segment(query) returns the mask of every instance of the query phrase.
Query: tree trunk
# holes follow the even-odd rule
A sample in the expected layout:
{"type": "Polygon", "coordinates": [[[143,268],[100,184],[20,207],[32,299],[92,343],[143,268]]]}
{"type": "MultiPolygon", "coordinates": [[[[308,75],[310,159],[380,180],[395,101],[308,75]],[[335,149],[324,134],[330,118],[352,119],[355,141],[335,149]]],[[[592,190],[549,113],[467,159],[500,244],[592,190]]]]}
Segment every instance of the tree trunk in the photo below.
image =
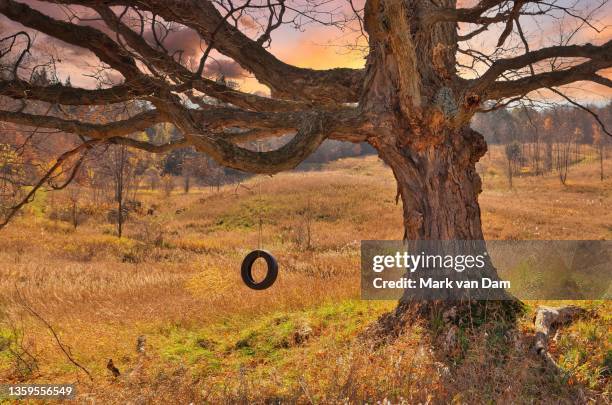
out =
{"type": "MultiPolygon", "coordinates": [[[[367,59],[364,86],[360,102],[363,113],[377,130],[377,135],[368,140],[392,170],[397,181],[398,196],[403,202],[404,240],[483,240],[478,195],[481,191],[481,180],[476,171],[475,164],[486,152],[486,144],[482,136],[470,128],[470,119],[480,106],[482,96],[470,92],[463,84],[452,80],[456,65],[457,31],[455,22],[428,25],[426,16],[433,3],[412,1],[366,1],[364,25],[369,37],[370,51],[367,59]]],[[[396,311],[385,318],[393,328],[401,325],[406,314],[415,310],[424,315],[434,307],[444,307],[458,304],[447,301],[439,302],[416,300],[405,293],[396,311]]],[[[486,271],[493,279],[498,278],[495,267],[486,265],[486,271]]],[[[452,6],[451,0],[444,0],[440,5],[452,6]]]]}
{"type": "Polygon", "coordinates": [[[123,209],[122,198],[120,197],[117,203],[118,203],[117,227],[117,229],[118,237],[121,238],[122,237],[123,225],[123,209]]]}
{"type": "Polygon", "coordinates": [[[545,172],[549,173],[552,172],[553,166],[553,147],[551,139],[547,139],[546,144],[545,155],[544,166],[545,172]]]}
{"type": "MultiPolygon", "coordinates": [[[[434,240],[478,241],[484,239],[482,228],[478,196],[481,191],[481,181],[474,164],[486,151],[486,145],[482,136],[467,126],[449,135],[446,141],[422,148],[409,146],[399,147],[395,145],[378,145],[379,155],[391,168],[397,181],[399,196],[403,204],[404,230],[404,239],[409,241],[434,240]]],[[[499,301],[495,303],[473,302],[466,298],[462,303],[455,299],[439,301],[415,299],[413,290],[406,290],[396,310],[382,319],[384,329],[388,331],[403,326],[413,315],[431,317],[432,311],[443,312],[454,306],[458,320],[469,312],[481,309],[488,304],[490,312],[502,308],[506,317],[513,320],[521,305],[509,295],[499,295],[507,301],[499,301]]],[[[478,275],[495,280],[500,280],[495,268],[490,261],[478,275]]]]}
{"type": "Polygon", "coordinates": [[[509,187],[511,190],[513,186],[512,179],[513,175],[512,164],[512,159],[509,158],[507,159],[508,163],[507,171],[509,186],[509,187]]]}
{"type": "Polygon", "coordinates": [[[190,190],[190,177],[189,175],[185,175],[184,178],[184,190],[185,194],[188,194],[190,190]]]}
{"type": "Polygon", "coordinates": [[[404,238],[411,240],[479,240],[483,239],[478,201],[478,195],[481,191],[481,180],[475,169],[475,163],[486,151],[486,145],[482,136],[469,128],[463,128],[449,141],[423,148],[399,147],[392,145],[379,148],[381,158],[391,167],[398,184],[398,194],[402,198],[405,230],[404,238]]]}
{"type": "Polygon", "coordinates": [[[73,200],[72,203],[72,212],[71,210],[72,216],[72,221],[74,229],[76,230],[78,225],[78,209],[77,202],[73,200]]]}
{"type": "Polygon", "coordinates": [[[533,150],[533,161],[534,175],[537,175],[536,176],[541,174],[540,167],[540,144],[539,137],[535,135],[534,139],[533,150]]]}

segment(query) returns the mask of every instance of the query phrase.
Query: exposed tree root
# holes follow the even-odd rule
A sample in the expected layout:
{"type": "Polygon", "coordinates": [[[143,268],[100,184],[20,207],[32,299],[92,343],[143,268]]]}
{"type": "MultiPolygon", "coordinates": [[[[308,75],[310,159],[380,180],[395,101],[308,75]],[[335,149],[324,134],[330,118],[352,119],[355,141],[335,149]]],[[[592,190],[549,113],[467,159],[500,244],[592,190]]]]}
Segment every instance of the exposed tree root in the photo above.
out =
{"type": "Polygon", "coordinates": [[[398,306],[393,311],[385,313],[376,321],[370,325],[361,333],[360,338],[369,342],[373,347],[377,347],[383,345],[391,343],[402,333],[407,324],[412,323],[415,319],[415,311],[407,311],[407,308],[405,304],[400,302],[398,306]]]}
{"type": "Polygon", "coordinates": [[[578,318],[587,315],[588,311],[582,308],[576,306],[552,307],[541,306],[536,309],[536,313],[534,318],[535,336],[534,352],[544,360],[544,362],[556,372],[560,374],[561,370],[548,351],[548,343],[551,335],[561,326],[569,324],[578,318]]]}
{"type": "MultiPolygon", "coordinates": [[[[437,334],[442,334],[446,336],[459,326],[476,327],[493,320],[510,324],[514,324],[517,318],[524,310],[523,304],[519,300],[479,301],[474,300],[462,302],[413,300],[415,301],[401,301],[393,311],[384,314],[364,331],[362,337],[373,342],[375,346],[392,343],[405,329],[408,325],[412,325],[416,322],[423,322],[425,326],[435,330],[437,334]]],[[[450,334],[446,340],[453,340],[450,334]]],[[[452,342],[448,342],[447,346],[452,346],[452,342]]]]}

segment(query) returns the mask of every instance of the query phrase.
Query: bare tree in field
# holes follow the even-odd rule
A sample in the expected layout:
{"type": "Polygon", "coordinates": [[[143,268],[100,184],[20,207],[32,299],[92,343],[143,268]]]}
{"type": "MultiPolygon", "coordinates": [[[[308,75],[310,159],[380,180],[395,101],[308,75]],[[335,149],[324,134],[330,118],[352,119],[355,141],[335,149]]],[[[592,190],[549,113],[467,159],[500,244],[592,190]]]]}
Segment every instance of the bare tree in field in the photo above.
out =
{"type": "Polygon", "coordinates": [[[558,137],[558,141],[557,146],[556,168],[560,181],[562,185],[566,185],[567,177],[569,171],[569,167],[571,163],[571,150],[572,144],[576,135],[575,133],[570,131],[566,131],[563,135],[558,137]]]}
{"type": "Polygon", "coordinates": [[[5,215],[8,210],[9,212],[11,207],[9,203],[12,199],[21,197],[23,186],[26,182],[22,159],[10,145],[0,143],[0,214],[5,215]]]}
{"type": "Polygon", "coordinates": [[[160,179],[160,171],[157,167],[151,166],[145,170],[144,175],[145,178],[150,190],[153,191],[157,190],[159,186],[161,180],[160,179]]]}
{"type": "Polygon", "coordinates": [[[161,177],[162,190],[164,195],[166,198],[170,197],[175,187],[173,175],[167,174],[161,177]]]}
{"type": "Polygon", "coordinates": [[[552,130],[553,130],[553,117],[549,116],[544,119],[544,125],[545,141],[546,143],[545,148],[544,167],[544,171],[548,173],[552,172],[553,166],[553,144],[554,142],[552,130]]]}
{"type": "Polygon", "coordinates": [[[522,156],[521,145],[517,141],[513,141],[505,146],[505,156],[507,160],[507,175],[509,188],[513,188],[513,174],[520,162],[522,156]]]}
{"type": "Polygon", "coordinates": [[[113,199],[116,204],[116,211],[112,217],[117,226],[117,236],[121,238],[123,234],[124,223],[129,210],[126,204],[128,200],[130,192],[133,191],[136,181],[136,173],[133,157],[126,145],[112,145],[106,154],[106,158],[102,165],[113,185],[113,199]]]}
{"type": "Polygon", "coordinates": [[[592,127],[593,139],[593,143],[597,146],[600,168],[600,180],[603,181],[605,177],[604,176],[604,165],[603,165],[607,140],[600,127],[600,126],[593,122],[592,127]]]}
{"type": "MultiPolygon", "coordinates": [[[[108,0],[49,0],[45,12],[14,0],[0,0],[0,14],[23,26],[2,35],[2,63],[12,65],[0,82],[0,94],[15,101],[15,108],[0,111],[0,120],[30,127],[52,128],[80,135],[83,144],[61,156],[61,161],[78,156],[89,148],[110,142],[157,153],[190,146],[214,159],[220,165],[247,172],[271,174],[296,167],[326,139],[370,143],[393,172],[403,207],[404,238],[411,240],[437,239],[482,240],[483,235],[478,197],[482,186],[474,164],[487,152],[483,136],[469,127],[475,112],[500,108],[542,89],[552,89],[583,80],[612,87],[604,71],[612,66],[612,40],[601,44],[577,43],[578,33],[600,30],[594,16],[601,4],[587,10],[555,0],[482,0],[469,7],[459,7],[454,0],[367,0],[361,5],[353,1],[346,7],[355,14],[343,14],[336,4],[324,1],[262,0],[108,0]],[[365,68],[317,70],[292,66],[276,58],[268,49],[275,30],[288,24],[302,29],[311,23],[361,30],[367,41],[365,68]],[[30,82],[27,73],[35,63],[30,56],[35,31],[91,53],[99,60],[98,89],[71,88],[58,84],[43,87],[30,82]],[[35,101],[61,105],[94,106],[137,102],[147,107],[129,117],[102,124],[33,113],[21,105],[35,101]],[[241,92],[206,76],[207,69],[213,62],[213,55],[229,58],[270,89],[271,98],[241,92]],[[524,23],[527,19],[575,22],[559,41],[536,49],[524,23]],[[137,140],[129,135],[161,123],[172,123],[182,136],[161,145],[137,140]],[[184,50],[171,48],[168,41],[178,31],[194,34],[201,42],[197,58],[185,56],[184,50]],[[294,134],[290,141],[276,150],[258,152],[240,145],[251,140],[294,134]],[[50,18],[48,9],[54,7],[63,11],[50,18]],[[490,39],[496,37],[491,46],[475,46],[490,39]]],[[[414,301],[405,297],[391,319],[397,324],[410,312],[429,314],[433,306],[456,305],[414,301]]],[[[496,270],[490,265],[489,277],[496,277],[496,270]]]]}
{"type": "Polygon", "coordinates": [[[200,180],[210,174],[207,160],[204,156],[200,155],[194,155],[188,154],[183,160],[181,168],[181,173],[183,177],[183,187],[185,194],[189,193],[192,181],[200,180]]]}
{"type": "Polygon", "coordinates": [[[524,126],[525,124],[524,130],[529,133],[529,131],[532,135],[531,139],[532,143],[532,156],[531,156],[533,172],[535,176],[542,174],[540,166],[540,135],[538,122],[534,122],[537,115],[533,118],[530,109],[523,107],[520,111],[521,116],[525,121],[524,126]]]}
{"type": "Polygon", "coordinates": [[[79,204],[81,197],[82,191],[80,186],[77,184],[68,188],[67,193],[69,203],[70,217],[70,221],[74,229],[76,230],[80,222],[79,219],[79,211],[80,209],[79,204]]]}
{"type": "Polygon", "coordinates": [[[556,167],[559,178],[562,185],[566,185],[567,177],[570,163],[571,137],[567,136],[566,135],[566,139],[560,140],[557,146],[557,152],[556,167]]]}

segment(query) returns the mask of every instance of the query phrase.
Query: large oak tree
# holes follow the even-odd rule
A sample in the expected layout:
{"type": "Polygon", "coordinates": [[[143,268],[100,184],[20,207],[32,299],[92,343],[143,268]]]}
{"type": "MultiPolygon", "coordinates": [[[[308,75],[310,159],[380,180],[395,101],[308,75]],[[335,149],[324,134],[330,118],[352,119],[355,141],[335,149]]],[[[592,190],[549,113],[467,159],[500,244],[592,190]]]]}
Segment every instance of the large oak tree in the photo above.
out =
{"type": "Polygon", "coordinates": [[[556,0],[482,0],[470,7],[461,7],[453,0],[366,0],[362,7],[349,1],[354,17],[337,18],[339,14],[326,1],[262,0],[49,0],[65,12],[55,19],[35,6],[13,0],[0,0],[0,13],[23,27],[2,34],[2,59],[13,68],[0,80],[0,96],[22,103],[39,102],[68,106],[101,106],[139,101],[143,108],[127,117],[102,123],[28,112],[26,107],[1,109],[0,121],[37,128],[51,128],[80,135],[82,144],[62,155],[51,169],[55,170],[93,145],[115,143],[158,153],[190,145],[222,165],[247,172],[271,174],[296,167],[326,139],[370,143],[393,172],[403,206],[404,238],[411,240],[482,240],[483,236],[478,198],[482,184],[474,166],[487,149],[483,136],[469,127],[473,114],[520,99],[543,87],[552,89],[579,81],[589,81],[612,88],[604,70],[612,67],[612,40],[599,45],[575,43],[577,29],[596,28],[590,14],[556,0]],[[360,27],[367,42],[367,57],[364,69],[315,70],[288,65],[272,54],[268,46],[275,30],[286,24],[300,25],[307,22],[360,27]],[[35,31],[62,42],[88,51],[99,60],[101,73],[111,71],[121,79],[92,89],[36,84],[23,73],[35,31]],[[205,74],[214,54],[233,60],[271,90],[271,97],[248,94],[205,74]],[[576,28],[556,44],[535,49],[521,23],[546,16],[574,20],[576,28]],[[195,62],[165,44],[173,28],[191,32],[204,44],[195,62]],[[160,123],[172,123],[183,136],[167,144],[152,144],[134,139],[129,135],[160,123]],[[295,134],[289,142],[276,150],[258,152],[244,146],[246,141],[295,134]],[[483,35],[489,43],[494,34],[493,46],[489,49],[470,46],[483,35]],[[246,25],[259,27],[247,32],[246,25]]]}

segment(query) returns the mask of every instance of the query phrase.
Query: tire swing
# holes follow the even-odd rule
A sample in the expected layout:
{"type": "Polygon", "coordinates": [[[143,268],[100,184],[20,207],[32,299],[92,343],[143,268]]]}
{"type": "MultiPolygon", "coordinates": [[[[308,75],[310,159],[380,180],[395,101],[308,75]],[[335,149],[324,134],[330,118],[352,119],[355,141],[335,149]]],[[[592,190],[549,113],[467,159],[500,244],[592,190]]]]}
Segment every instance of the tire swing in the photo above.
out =
{"type": "Polygon", "coordinates": [[[250,288],[256,290],[263,290],[268,288],[273,285],[276,280],[278,273],[278,265],[276,260],[272,254],[265,250],[258,249],[250,252],[243,260],[241,268],[241,275],[244,283],[250,288]],[[265,277],[262,281],[258,282],[255,281],[252,274],[252,267],[255,261],[260,258],[265,259],[268,269],[265,277]]]}
{"type": "MultiPolygon", "coordinates": [[[[278,263],[272,254],[266,250],[262,249],[262,227],[263,221],[260,209],[259,216],[258,249],[251,251],[244,259],[241,266],[241,277],[246,286],[255,290],[264,290],[272,286],[276,280],[278,275],[278,263]],[[254,279],[252,272],[252,268],[255,262],[258,258],[262,258],[266,261],[267,267],[267,272],[265,277],[262,281],[258,282],[254,279]]],[[[259,198],[261,204],[261,180],[259,186],[259,198]]]]}

